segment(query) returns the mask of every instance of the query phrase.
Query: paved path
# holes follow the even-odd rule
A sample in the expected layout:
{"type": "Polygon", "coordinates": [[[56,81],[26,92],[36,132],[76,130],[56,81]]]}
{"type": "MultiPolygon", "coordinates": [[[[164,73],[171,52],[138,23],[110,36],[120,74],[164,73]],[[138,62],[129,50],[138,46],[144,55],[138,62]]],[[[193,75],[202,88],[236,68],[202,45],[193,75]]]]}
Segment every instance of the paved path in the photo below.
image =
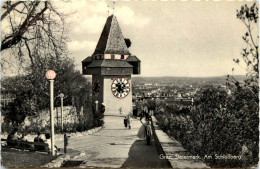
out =
{"type": "Polygon", "coordinates": [[[166,160],[159,159],[159,155],[155,146],[155,143],[152,141],[150,146],[147,146],[145,141],[143,140],[138,140],[134,142],[134,143],[131,147],[129,152],[129,156],[127,159],[121,167],[124,168],[171,168],[171,167],[170,163],[166,160]]]}
{"type": "MultiPolygon", "coordinates": [[[[167,161],[161,160],[159,158],[159,154],[158,154],[153,142],[151,146],[147,146],[143,140],[139,140],[137,136],[138,131],[141,126],[140,120],[134,119],[132,121],[132,126],[131,130],[125,129],[123,125],[123,117],[113,116],[105,116],[104,120],[105,122],[104,129],[97,133],[91,135],[83,136],[77,138],[73,138],[69,140],[69,149],[76,150],[82,152],[77,156],[73,158],[76,160],[81,160],[85,162],[79,167],[109,167],[113,168],[128,167],[169,167],[167,161]]],[[[56,143],[58,146],[62,146],[63,144],[61,141],[56,143]]]]}

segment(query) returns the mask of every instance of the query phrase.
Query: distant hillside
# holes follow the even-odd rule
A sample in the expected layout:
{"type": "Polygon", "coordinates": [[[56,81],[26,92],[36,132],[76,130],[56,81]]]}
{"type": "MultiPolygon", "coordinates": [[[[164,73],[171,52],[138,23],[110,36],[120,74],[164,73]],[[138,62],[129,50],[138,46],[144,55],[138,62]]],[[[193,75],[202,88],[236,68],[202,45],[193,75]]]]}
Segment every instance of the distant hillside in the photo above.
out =
{"type": "MultiPolygon", "coordinates": [[[[132,77],[132,82],[137,83],[148,83],[163,82],[167,83],[172,82],[183,82],[187,81],[192,82],[199,82],[197,81],[203,82],[201,81],[208,82],[212,82],[225,83],[227,78],[226,76],[210,77],[171,77],[165,76],[167,77],[132,77]]],[[[239,81],[241,81],[245,80],[246,76],[242,75],[235,75],[234,78],[239,81]]]]}

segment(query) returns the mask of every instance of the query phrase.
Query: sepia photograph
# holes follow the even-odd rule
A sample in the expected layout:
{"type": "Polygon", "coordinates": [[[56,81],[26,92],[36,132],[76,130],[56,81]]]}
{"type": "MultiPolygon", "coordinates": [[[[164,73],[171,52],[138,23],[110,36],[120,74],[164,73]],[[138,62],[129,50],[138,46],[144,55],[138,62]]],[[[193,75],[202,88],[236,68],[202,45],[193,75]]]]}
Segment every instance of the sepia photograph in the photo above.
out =
{"type": "Polygon", "coordinates": [[[208,0],[204,1],[158,0],[116,0],[98,1],[76,0],[14,1],[6,0],[1,2],[1,168],[179,168],[257,168],[259,161],[259,18],[258,11],[259,5],[257,1],[240,1],[208,0]]]}

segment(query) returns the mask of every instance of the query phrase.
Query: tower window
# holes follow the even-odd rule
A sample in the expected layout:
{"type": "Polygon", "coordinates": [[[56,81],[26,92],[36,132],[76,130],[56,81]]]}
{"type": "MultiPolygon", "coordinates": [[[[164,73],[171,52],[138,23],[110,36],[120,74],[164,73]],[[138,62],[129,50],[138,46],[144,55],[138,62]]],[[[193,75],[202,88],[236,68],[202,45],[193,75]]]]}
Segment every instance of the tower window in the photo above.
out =
{"type": "Polygon", "coordinates": [[[121,59],[124,59],[124,55],[121,55],[121,59]]]}
{"type": "Polygon", "coordinates": [[[111,59],[111,54],[105,54],[104,57],[104,59],[111,59]]]}

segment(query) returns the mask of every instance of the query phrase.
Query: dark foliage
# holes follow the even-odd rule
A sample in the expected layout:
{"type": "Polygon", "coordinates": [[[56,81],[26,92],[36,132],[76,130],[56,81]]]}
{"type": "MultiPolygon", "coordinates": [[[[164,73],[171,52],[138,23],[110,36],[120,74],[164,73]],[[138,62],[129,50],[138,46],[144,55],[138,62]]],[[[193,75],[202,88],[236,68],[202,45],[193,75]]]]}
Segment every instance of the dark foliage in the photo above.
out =
{"type": "Polygon", "coordinates": [[[105,111],[103,106],[103,109],[101,105],[98,110],[98,111],[95,110],[94,105],[92,105],[93,115],[93,120],[94,118],[93,122],[93,126],[96,127],[103,126],[104,123],[103,118],[104,120],[104,113],[105,111]]]}
{"type": "Polygon", "coordinates": [[[49,81],[45,78],[45,74],[48,69],[51,69],[55,71],[57,75],[54,81],[54,104],[57,108],[61,105],[59,94],[62,93],[65,95],[64,100],[64,106],[68,105],[72,105],[72,101],[74,98],[77,112],[80,112],[80,110],[86,100],[90,101],[89,90],[91,89],[90,84],[85,77],[81,75],[79,71],[75,70],[74,60],[65,57],[63,58],[53,59],[49,59],[48,64],[44,66],[45,65],[35,67],[31,66],[27,68],[28,70],[26,75],[17,76],[8,78],[2,82],[2,92],[10,94],[11,96],[15,98],[14,102],[9,104],[7,108],[3,109],[3,114],[5,117],[5,121],[9,121],[21,123],[25,117],[29,116],[34,115],[40,110],[44,109],[49,108],[50,104],[49,91],[49,81]],[[23,118],[21,121],[21,116],[23,118]]]}
{"type": "Polygon", "coordinates": [[[131,47],[132,42],[131,41],[131,40],[126,38],[125,40],[124,38],[127,48],[131,47]]]}
{"type": "Polygon", "coordinates": [[[235,91],[233,95],[227,95],[227,93],[213,88],[211,88],[204,91],[200,98],[193,107],[190,108],[190,112],[179,110],[173,110],[167,109],[156,114],[157,119],[162,130],[168,134],[181,142],[184,147],[194,155],[199,155],[203,158],[210,155],[214,158],[204,160],[212,167],[242,167],[254,165],[258,163],[258,126],[259,122],[258,115],[259,107],[255,103],[258,99],[258,97],[252,94],[250,90],[246,88],[240,88],[235,91]],[[229,154],[235,156],[242,156],[241,160],[228,159],[224,160],[220,160],[215,158],[218,155],[227,155],[229,154]]]}

